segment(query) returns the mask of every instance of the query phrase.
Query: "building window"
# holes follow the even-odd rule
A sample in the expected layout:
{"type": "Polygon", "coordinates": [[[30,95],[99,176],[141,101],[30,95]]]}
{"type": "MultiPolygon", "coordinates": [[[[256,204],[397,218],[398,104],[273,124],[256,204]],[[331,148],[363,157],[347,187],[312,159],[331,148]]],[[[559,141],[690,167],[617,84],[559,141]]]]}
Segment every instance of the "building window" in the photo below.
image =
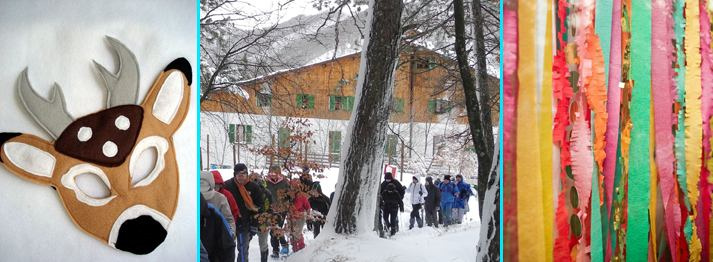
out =
{"type": "Polygon", "coordinates": [[[416,68],[419,69],[430,69],[428,70],[435,68],[437,64],[436,63],[435,59],[431,57],[427,57],[423,58],[419,58],[416,62],[416,68]]]}
{"type": "Polygon", "coordinates": [[[252,144],[252,125],[229,124],[228,129],[228,134],[229,142],[232,144],[238,143],[243,144],[252,144]]]}
{"type": "Polygon", "coordinates": [[[278,146],[281,148],[286,148],[290,147],[290,138],[289,140],[290,134],[290,130],[286,128],[282,127],[278,130],[278,146]]]}
{"type": "Polygon", "coordinates": [[[305,109],[313,109],[314,107],[314,97],[313,95],[305,94],[298,94],[296,98],[296,100],[298,108],[305,109]]]}
{"type": "Polygon", "coordinates": [[[271,107],[271,96],[270,94],[258,93],[256,94],[257,106],[260,107],[271,107]]]}
{"type": "Polygon", "coordinates": [[[404,111],[404,100],[401,98],[394,98],[394,100],[392,102],[392,109],[391,107],[392,112],[399,113],[405,112],[404,111]]]}
{"type": "Polygon", "coordinates": [[[340,161],[341,151],[341,131],[329,131],[328,144],[329,142],[329,153],[330,157],[329,158],[332,163],[336,163],[336,162],[340,161]]]}
{"type": "Polygon", "coordinates": [[[391,134],[387,136],[387,140],[385,146],[385,152],[388,157],[390,157],[396,155],[398,142],[398,138],[397,135],[391,134]]]}
{"type": "Polygon", "coordinates": [[[353,107],[354,101],[354,97],[352,96],[330,96],[329,101],[330,99],[330,105],[329,110],[330,112],[342,110],[342,111],[346,111],[351,112],[353,107]]]}
{"type": "Polygon", "coordinates": [[[439,151],[441,151],[446,145],[445,140],[443,135],[435,135],[437,136],[433,136],[433,155],[437,155],[439,151]]]}
{"type": "Polygon", "coordinates": [[[433,100],[429,100],[428,104],[428,108],[429,112],[437,114],[441,114],[445,113],[450,112],[453,106],[450,101],[445,100],[441,99],[435,99],[433,100]]]}

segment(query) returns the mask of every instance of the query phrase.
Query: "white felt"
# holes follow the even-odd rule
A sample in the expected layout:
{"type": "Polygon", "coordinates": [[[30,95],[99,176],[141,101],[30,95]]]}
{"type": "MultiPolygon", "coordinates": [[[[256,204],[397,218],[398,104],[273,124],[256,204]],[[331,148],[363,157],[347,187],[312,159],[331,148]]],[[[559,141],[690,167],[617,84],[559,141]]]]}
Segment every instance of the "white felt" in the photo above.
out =
{"type": "Polygon", "coordinates": [[[158,94],[153,107],[152,112],[155,117],[166,124],[170,124],[177,112],[182,100],[183,94],[183,77],[179,70],[174,70],[165,80],[158,94]]]}
{"type": "Polygon", "coordinates": [[[130,158],[129,167],[132,178],[135,174],[134,173],[140,156],[142,156],[142,152],[147,149],[154,148],[157,153],[156,161],[154,167],[148,175],[143,179],[132,185],[135,187],[140,187],[149,185],[158,177],[165,166],[165,155],[168,150],[168,142],[164,138],[157,136],[150,136],[152,137],[147,137],[140,141],[135,147],[130,158]]]}
{"type": "MultiPolygon", "coordinates": [[[[49,135],[26,113],[19,100],[15,89],[18,77],[24,68],[29,66],[29,76],[36,91],[45,97],[49,97],[51,86],[55,81],[61,85],[66,99],[68,112],[77,117],[97,112],[106,106],[106,90],[91,60],[95,60],[115,72],[119,63],[105,37],[109,35],[121,41],[135,54],[140,68],[139,103],[143,101],[156,78],[170,62],[179,57],[184,57],[192,64],[194,80],[197,75],[197,2],[193,0],[112,1],[77,0],[73,1],[33,0],[29,1],[0,1],[0,87],[0,132],[22,132],[49,139],[49,135]]],[[[191,102],[187,117],[173,137],[174,141],[183,141],[174,145],[180,176],[180,189],[176,211],[165,241],[150,254],[140,256],[117,250],[85,233],[73,223],[54,190],[19,178],[0,166],[0,261],[48,261],[61,260],[84,261],[196,261],[197,182],[195,172],[197,168],[197,80],[195,80],[191,89],[191,102]]],[[[113,125],[113,118],[108,124],[113,125]]]]}
{"type": "Polygon", "coordinates": [[[118,130],[128,130],[130,127],[130,121],[126,116],[120,115],[115,119],[115,123],[114,123],[118,130]]]}
{"type": "Polygon", "coordinates": [[[81,127],[78,132],[77,137],[79,141],[84,142],[88,141],[92,137],[93,133],[91,128],[89,127],[81,127]]]}
{"type": "Polygon", "coordinates": [[[116,144],[114,142],[110,141],[106,141],[103,145],[102,149],[102,153],[107,157],[115,157],[118,152],[118,148],[116,144]]]}
{"type": "Polygon", "coordinates": [[[50,154],[38,148],[24,143],[16,142],[10,142],[3,145],[3,150],[8,159],[12,164],[29,173],[38,176],[50,178],[51,179],[55,164],[55,158],[50,154]]]}
{"type": "Polygon", "coordinates": [[[84,188],[80,188],[77,184],[77,176],[88,174],[96,176],[103,182],[107,189],[111,189],[111,185],[106,175],[101,169],[89,164],[80,164],[74,166],[66,173],[61,177],[61,182],[63,186],[75,192],[75,196],[79,201],[91,206],[104,206],[117,196],[113,195],[103,198],[94,198],[84,191],[93,191],[96,189],[84,188]]]}
{"type": "Polygon", "coordinates": [[[169,225],[171,221],[167,216],[163,214],[158,211],[143,205],[135,205],[123,211],[115,221],[110,232],[108,243],[110,246],[115,247],[116,241],[118,237],[119,230],[123,222],[128,221],[126,220],[134,219],[140,216],[145,215],[151,216],[151,217],[162,225],[164,229],[168,230],[169,225]]]}

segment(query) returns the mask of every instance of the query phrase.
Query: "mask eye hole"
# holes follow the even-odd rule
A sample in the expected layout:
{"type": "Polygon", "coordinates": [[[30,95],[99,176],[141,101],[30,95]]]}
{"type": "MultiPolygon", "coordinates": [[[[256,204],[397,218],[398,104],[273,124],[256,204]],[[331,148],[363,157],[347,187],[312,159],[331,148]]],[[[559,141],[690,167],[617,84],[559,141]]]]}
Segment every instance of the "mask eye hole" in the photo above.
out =
{"type": "Polygon", "coordinates": [[[64,187],[74,191],[77,200],[91,206],[103,206],[110,202],[117,195],[111,195],[111,185],[109,180],[105,173],[98,167],[87,164],[80,164],[70,168],[68,172],[61,177],[61,182],[64,187]]]}
{"type": "Polygon", "coordinates": [[[131,181],[132,187],[140,187],[149,185],[160,175],[164,168],[165,164],[164,156],[168,150],[168,144],[167,140],[159,136],[151,136],[143,139],[135,146],[129,161],[129,168],[131,176],[131,181]]]}
{"type": "Polygon", "coordinates": [[[97,199],[101,199],[109,197],[111,193],[109,189],[99,176],[93,173],[83,173],[75,176],[75,182],[77,189],[89,197],[97,199]]]}
{"type": "Polygon", "coordinates": [[[138,157],[131,170],[131,182],[132,186],[136,186],[139,182],[147,178],[155,168],[158,160],[158,152],[156,147],[149,147],[140,152],[138,157]]]}

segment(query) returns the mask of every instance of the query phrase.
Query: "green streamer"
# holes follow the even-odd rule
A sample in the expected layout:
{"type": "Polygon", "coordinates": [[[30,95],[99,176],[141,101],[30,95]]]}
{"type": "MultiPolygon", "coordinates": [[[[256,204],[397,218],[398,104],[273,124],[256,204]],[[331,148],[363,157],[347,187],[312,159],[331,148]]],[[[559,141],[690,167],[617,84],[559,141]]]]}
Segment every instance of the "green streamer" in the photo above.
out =
{"type": "Polygon", "coordinates": [[[644,0],[632,0],[631,45],[631,68],[634,85],[632,92],[631,117],[633,125],[631,139],[628,203],[628,227],[626,235],[626,262],[639,261],[643,262],[647,261],[649,228],[648,210],[650,194],[650,147],[651,75],[651,2],[644,0]]]}
{"type": "MultiPolygon", "coordinates": [[[[685,108],[685,66],[684,39],[686,21],[683,15],[685,0],[676,0],[674,3],[674,12],[673,14],[674,24],[676,56],[676,70],[677,100],[681,108],[685,108]]],[[[681,109],[678,113],[678,126],[675,135],[675,154],[677,165],[676,171],[679,185],[682,193],[685,197],[683,197],[685,206],[690,210],[690,205],[687,194],[688,194],[686,178],[685,140],[685,124],[684,126],[685,117],[684,110],[681,109]]]]}
{"type": "MultiPolygon", "coordinates": [[[[603,262],[603,256],[601,218],[601,209],[599,193],[599,173],[598,166],[595,162],[593,166],[591,200],[590,205],[592,213],[590,223],[590,232],[591,242],[590,249],[592,262],[603,262]]],[[[594,114],[592,111],[591,115],[591,119],[594,119],[594,114]]],[[[592,121],[592,130],[594,130],[594,121],[592,121]]],[[[594,138],[594,132],[592,132],[592,141],[594,138]]],[[[593,150],[592,152],[592,160],[594,157],[593,150]]]]}
{"type": "Polygon", "coordinates": [[[600,42],[601,47],[603,52],[605,76],[605,86],[608,86],[609,74],[610,45],[611,34],[612,18],[613,7],[612,0],[600,0],[596,2],[595,15],[596,13],[595,22],[595,33],[599,36],[600,42]]]}

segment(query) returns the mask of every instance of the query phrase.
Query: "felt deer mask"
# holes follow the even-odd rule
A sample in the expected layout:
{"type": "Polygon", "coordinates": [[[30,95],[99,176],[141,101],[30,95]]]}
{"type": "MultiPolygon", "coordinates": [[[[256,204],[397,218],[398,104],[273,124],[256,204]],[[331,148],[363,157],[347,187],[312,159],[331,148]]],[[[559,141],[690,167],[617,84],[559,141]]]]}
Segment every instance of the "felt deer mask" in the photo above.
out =
{"type": "Polygon", "coordinates": [[[16,133],[0,133],[0,160],[5,167],[17,176],[39,184],[49,185],[57,191],[64,206],[75,224],[85,232],[117,249],[137,254],[149,254],[163,242],[176,209],[179,187],[179,177],[172,137],[186,116],[190,104],[191,66],[185,58],[178,58],[172,62],[160,73],[141,104],[136,104],[139,87],[139,70],[135,57],[123,44],[112,38],[106,37],[119,58],[118,73],[113,73],[95,62],[96,66],[108,92],[107,99],[107,109],[75,119],[67,113],[64,96],[57,84],[52,88],[49,101],[35,93],[28,79],[27,69],[20,74],[17,85],[17,91],[24,107],[36,122],[55,140],[47,141],[33,135],[16,133]],[[101,197],[91,193],[76,179],[81,176],[90,176],[105,186],[107,195],[101,197]],[[139,174],[137,166],[148,151],[154,150],[156,158],[152,166],[139,174]]]}

